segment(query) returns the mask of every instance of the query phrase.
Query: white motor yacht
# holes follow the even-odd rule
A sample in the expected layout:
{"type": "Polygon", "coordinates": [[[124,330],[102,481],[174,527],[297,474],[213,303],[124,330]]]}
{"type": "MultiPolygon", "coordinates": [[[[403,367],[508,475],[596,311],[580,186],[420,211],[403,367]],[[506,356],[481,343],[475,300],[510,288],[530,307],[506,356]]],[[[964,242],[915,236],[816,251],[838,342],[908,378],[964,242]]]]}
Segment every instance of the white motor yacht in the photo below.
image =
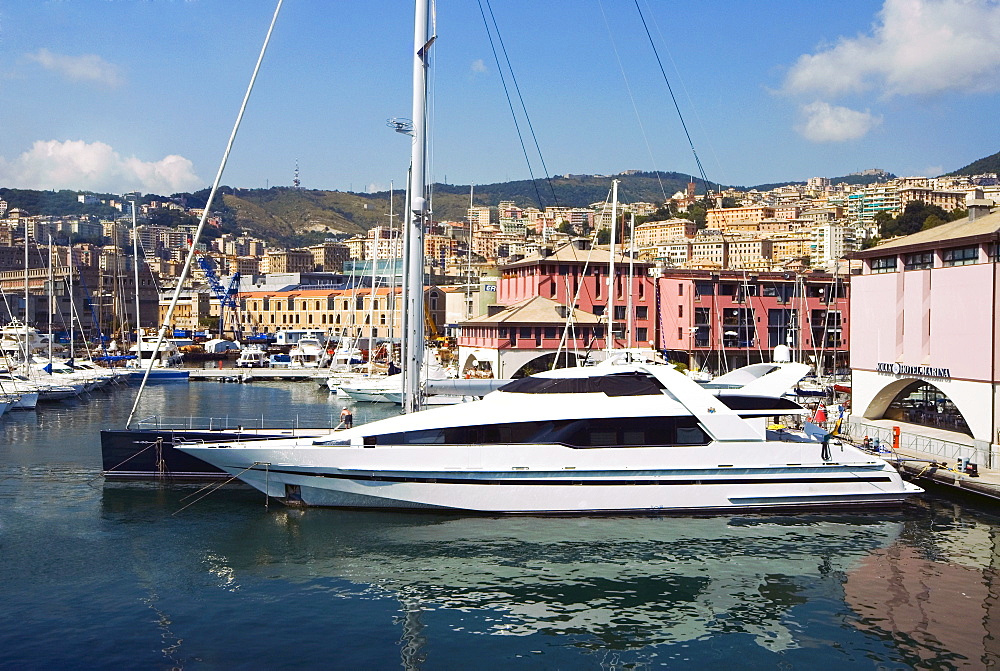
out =
{"type": "Polygon", "coordinates": [[[257,344],[249,344],[241,350],[240,356],[234,365],[239,368],[256,368],[267,367],[269,364],[268,354],[266,349],[257,344]]]}
{"type": "Polygon", "coordinates": [[[317,368],[325,364],[327,359],[327,354],[320,340],[314,337],[301,337],[289,351],[290,362],[289,368],[317,368]]]}
{"type": "Polygon", "coordinates": [[[467,511],[490,513],[554,513],[695,512],[865,506],[897,504],[922,490],[904,481],[890,464],[853,446],[829,440],[820,443],[806,435],[768,430],[771,417],[807,413],[799,404],[781,396],[809,370],[803,364],[780,364],[758,369],[741,385],[707,390],[669,365],[605,363],[596,366],[555,370],[514,381],[478,401],[432,409],[378,421],[316,439],[287,439],[198,445],[180,448],[287,503],[322,506],[467,511]]]}

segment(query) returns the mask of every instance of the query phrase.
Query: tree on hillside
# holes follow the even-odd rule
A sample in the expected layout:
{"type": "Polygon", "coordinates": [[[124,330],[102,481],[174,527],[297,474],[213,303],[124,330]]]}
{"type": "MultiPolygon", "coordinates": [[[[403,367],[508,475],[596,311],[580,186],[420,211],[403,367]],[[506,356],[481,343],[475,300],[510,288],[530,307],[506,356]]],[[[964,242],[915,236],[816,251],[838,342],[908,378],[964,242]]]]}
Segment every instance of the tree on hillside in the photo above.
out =
{"type": "Polygon", "coordinates": [[[914,201],[907,204],[900,216],[887,218],[880,216],[887,213],[880,212],[876,216],[876,223],[878,223],[881,237],[885,238],[908,235],[953,220],[953,216],[937,205],[929,205],[921,201],[914,201]],[[929,219],[931,225],[927,225],[929,219]]]}

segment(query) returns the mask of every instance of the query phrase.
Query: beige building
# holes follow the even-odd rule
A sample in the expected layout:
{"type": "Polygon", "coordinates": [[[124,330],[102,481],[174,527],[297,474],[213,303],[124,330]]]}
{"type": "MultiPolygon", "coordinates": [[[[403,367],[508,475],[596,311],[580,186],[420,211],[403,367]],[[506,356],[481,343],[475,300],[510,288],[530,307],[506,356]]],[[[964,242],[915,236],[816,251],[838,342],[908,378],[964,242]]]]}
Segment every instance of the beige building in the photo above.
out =
{"type": "Polygon", "coordinates": [[[723,236],[706,235],[697,237],[691,244],[691,254],[688,263],[689,267],[705,268],[704,267],[726,268],[728,260],[728,242],[723,236]]]}
{"type": "Polygon", "coordinates": [[[745,237],[729,240],[728,249],[728,262],[727,269],[754,269],[758,270],[770,268],[773,255],[773,244],[771,240],[766,238],[745,237]]]}
{"type": "MultiPolygon", "coordinates": [[[[386,338],[390,336],[390,328],[395,338],[401,334],[401,319],[400,314],[401,288],[376,288],[373,293],[369,287],[351,290],[303,289],[284,292],[267,292],[261,291],[241,292],[239,297],[244,330],[263,333],[275,333],[282,330],[312,328],[324,331],[335,337],[365,337],[386,338]]],[[[442,329],[445,322],[445,300],[443,292],[438,287],[426,287],[425,292],[425,308],[430,321],[428,325],[429,335],[434,335],[442,329]]]]}
{"type": "Polygon", "coordinates": [[[685,219],[670,219],[670,220],[646,222],[635,227],[635,246],[639,248],[656,247],[677,241],[682,238],[693,238],[698,230],[695,222],[685,219]]]}
{"type": "Polygon", "coordinates": [[[328,241],[321,244],[309,247],[310,252],[313,254],[314,266],[316,270],[323,272],[342,272],[344,262],[350,258],[350,251],[348,245],[338,242],[328,241]]]}
{"type": "Polygon", "coordinates": [[[707,228],[713,228],[724,229],[737,222],[754,222],[758,223],[766,219],[775,218],[775,208],[767,206],[750,206],[746,207],[713,209],[708,211],[706,217],[707,228]]]}
{"type": "Polygon", "coordinates": [[[783,235],[774,235],[769,238],[772,244],[772,260],[775,265],[779,265],[793,259],[811,256],[812,237],[799,234],[790,233],[783,235]]]}
{"type": "MultiPolygon", "coordinates": [[[[198,330],[207,324],[207,320],[211,315],[211,297],[207,291],[202,292],[189,290],[183,290],[180,295],[170,322],[166,324],[169,329],[181,329],[198,330]]],[[[166,316],[173,297],[173,291],[161,295],[159,301],[159,323],[163,325],[166,321],[166,316]]]]}
{"type": "Polygon", "coordinates": [[[294,250],[286,250],[268,251],[265,257],[268,273],[295,273],[312,272],[314,268],[314,257],[312,252],[308,250],[298,249],[294,250]]]}

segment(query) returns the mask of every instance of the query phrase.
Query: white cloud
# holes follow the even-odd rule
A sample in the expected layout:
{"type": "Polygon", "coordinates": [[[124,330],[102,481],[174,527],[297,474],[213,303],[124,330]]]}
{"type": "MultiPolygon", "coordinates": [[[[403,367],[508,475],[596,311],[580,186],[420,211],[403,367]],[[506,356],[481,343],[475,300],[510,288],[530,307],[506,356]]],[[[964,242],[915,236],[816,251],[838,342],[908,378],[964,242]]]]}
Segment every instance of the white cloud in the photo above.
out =
{"type": "Polygon", "coordinates": [[[482,73],[487,72],[487,68],[483,59],[478,59],[473,61],[471,65],[471,71],[474,73],[482,73]]]}
{"type": "Polygon", "coordinates": [[[834,46],[800,57],[786,77],[784,89],[792,93],[818,93],[830,96],[874,89],[890,95],[928,94],[952,91],[989,92],[1000,90],[1000,4],[995,0],[886,0],[870,33],[851,39],[843,38],[834,46]]]}
{"type": "Polygon", "coordinates": [[[120,193],[136,189],[148,192],[167,194],[200,188],[205,184],[193,171],[193,162],[181,156],[169,155],[158,161],[147,162],[134,157],[123,157],[110,146],[102,142],[66,141],[35,141],[30,150],[9,161],[0,156],[0,182],[9,187],[35,189],[75,189],[120,193]]]}
{"type": "Polygon", "coordinates": [[[796,129],[806,138],[815,142],[838,142],[860,138],[873,128],[881,124],[883,118],[872,115],[869,111],[862,112],[820,101],[816,101],[801,108],[806,120],[796,129]]]}
{"type": "Polygon", "coordinates": [[[42,47],[38,52],[26,56],[28,60],[37,63],[47,70],[55,72],[72,81],[93,82],[113,89],[123,84],[124,80],[117,66],[104,60],[100,56],[93,54],[85,54],[77,56],[71,56],[52,52],[42,47]]]}

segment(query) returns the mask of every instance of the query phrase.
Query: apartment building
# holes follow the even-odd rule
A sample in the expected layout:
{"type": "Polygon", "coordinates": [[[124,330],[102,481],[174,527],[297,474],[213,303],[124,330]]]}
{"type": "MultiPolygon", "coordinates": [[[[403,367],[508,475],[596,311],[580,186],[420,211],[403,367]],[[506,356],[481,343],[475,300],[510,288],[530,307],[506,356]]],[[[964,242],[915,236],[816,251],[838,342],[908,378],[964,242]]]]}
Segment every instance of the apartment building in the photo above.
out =
{"type": "MultiPolygon", "coordinates": [[[[253,291],[240,293],[241,319],[246,332],[271,333],[293,328],[317,328],[339,337],[362,337],[387,338],[392,334],[396,338],[401,332],[401,288],[359,288],[347,290],[313,289],[300,289],[289,291],[253,291]]],[[[426,315],[434,329],[440,332],[445,324],[445,297],[440,288],[431,286],[424,289],[426,315]]]]}
{"type": "Polygon", "coordinates": [[[847,366],[849,346],[847,331],[849,320],[849,277],[814,272],[806,274],[764,272],[669,270],[657,280],[661,325],[659,347],[669,352],[672,360],[685,362],[692,368],[720,372],[751,363],[770,361],[773,347],[785,344],[796,353],[797,360],[818,362],[824,371],[847,366]]]}
{"type": "Polygon", "coordinates": [[[659,221],[650,221],[636,226],[634,230],[634,246],[638,248],[656,247],[677,241],[681,238],[693,238],[697,232],[697,224],[689,219],[675,219],[659,221]]]}
{"type": "Polygon", "coordinates": [[[295,250],[277,250],[269,251],[265,256],[267,273],[299,273],[310,272],[314,270],[314,257],[312,252],[308,250],[297,249],[295,250]]]}
{"type": "Polygon", "coordinates": [[[766,219],[776,218],[775,208],[767,206],[747,206],[749,207],[721,208],[709,210],[706,215],[706,224],[707,228],[725,229],[729,226],[739,222],[749,222],[758,223],[766,219]]]}

